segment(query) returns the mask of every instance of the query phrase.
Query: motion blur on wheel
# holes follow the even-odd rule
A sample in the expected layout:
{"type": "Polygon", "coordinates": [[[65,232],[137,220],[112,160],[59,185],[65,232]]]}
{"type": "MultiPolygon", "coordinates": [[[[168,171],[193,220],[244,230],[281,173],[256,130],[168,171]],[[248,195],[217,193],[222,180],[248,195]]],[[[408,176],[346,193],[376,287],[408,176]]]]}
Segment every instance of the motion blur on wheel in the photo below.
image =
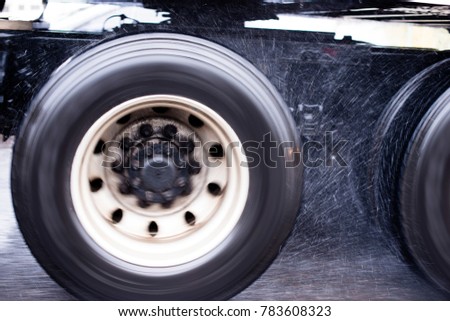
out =
{"type": "Polygon", "coordinates": [[[84,299],[178,299],[222,299],[232,296],[258,277],[272,261],[292,228],[299,206],[301,194],[301,167],[294,159],[300,145],[293,121],[282,99],[266,78],[248,62],[227,49],[202,39],[182,35],[153,33],[123,37],[97,45],[68,62],[55,73],[33,101],[31,110],[17,140],[14,153],[12,186],[17,216],[24,236],[33,253],[51,276],[75,295],[84,299]],[[268,136],[276,143],[283,144],[285,153],[271,155],[258,143],[268,136]],[[277,167],[265,162],[267,156],[273,156],[277,167]]]}
{"type": "MultiPolygon", "coordinates": [[[[282,250],[282,256],[267,275],[251,289],[255,297],[268,299],[437,300],[450,298],[450,209],[448,184],[450,167],[450,6],[442,1],[312,0],[115,0],[39,1],[28,1],[29,17],[14,17],[25,4],[6,0],[0,23],[0,139],[15,136],[11,181],[14,209],[21,231],[34,257],[51,277],[77,298],[89,300],[214,300],[231,298],[260,277],[282,250]]],[[[26,266],[11,282],[29,280],[23,287],[35,286],[35,276],[26,266]]],[[[15,242],[10,248],[0,253],[16,257],[15,242]]],[[[25,248],[37,271],[43,273],[25,248]]]]}

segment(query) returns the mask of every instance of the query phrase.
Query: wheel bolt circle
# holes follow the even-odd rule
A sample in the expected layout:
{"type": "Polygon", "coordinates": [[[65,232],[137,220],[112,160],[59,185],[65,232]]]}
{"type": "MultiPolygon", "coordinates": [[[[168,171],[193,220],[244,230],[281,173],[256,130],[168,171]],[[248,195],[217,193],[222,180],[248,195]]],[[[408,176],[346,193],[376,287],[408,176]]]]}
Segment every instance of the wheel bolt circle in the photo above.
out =
{"type": "MultiPolygon", "coordinates": [[[[190,176],[198,174],[201,169],[200,164],[191,157],[197,143],[190,136],[185,134],[184,131],[179,132],[179,128],[176,124],[164,122],[161,126],[157,122],[157,127],[150,121],[142,121],[136,125],[132,125],[130,136],[125,136],[126,131],[124,131],[121,146],[124,153],[123,160],[123,165],[112,169],[122,176],[122,182],[117,186],[120,193],[124,195],[132,194],[136,196],[137,205],[142,208],[146,208],[153,204],[159,204],[166,208],[171,207],[174,201],[180,196],[188,196],[192,191],[192,187],[190,181],[190,176]],[[165,178],[158,177],[150,178],[153,172],[148,167],[153,165],[158,157],[162,157],[168,162],[177,168],[177,173],[167,188],[159,189],[151,184],[145,184],[149,179],[156,180],[165,178]],[[135,141],[130,137],[134,137],[135,141]]],[[[155,175],[161,171],[155,170],[155,175]]]]}

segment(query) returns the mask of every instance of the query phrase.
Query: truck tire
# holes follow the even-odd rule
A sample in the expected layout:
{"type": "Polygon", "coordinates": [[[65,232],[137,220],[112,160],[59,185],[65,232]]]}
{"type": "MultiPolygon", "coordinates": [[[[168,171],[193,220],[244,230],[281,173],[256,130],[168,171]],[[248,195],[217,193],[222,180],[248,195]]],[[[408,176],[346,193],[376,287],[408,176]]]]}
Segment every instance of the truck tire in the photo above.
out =
{"type": "Polygon", "coordinates": [[[13,202],[20,228],[33,254],[52,278],[78,298],[92,300],[201,300],[230,298],[258,278],[274,259],[292,229],[299,209],[302,186],[302,168],[299,156],[300,142],[292,117],[279,94],[265,77],[247,61],[229,50],[206,40],[177,34],[142,34],[122,37],[99,44],[67,62],[57,70],[33,101],[14,148],[12,175],[13,202]],[[271,147],[265,143],[269,136],[271,147]]]}

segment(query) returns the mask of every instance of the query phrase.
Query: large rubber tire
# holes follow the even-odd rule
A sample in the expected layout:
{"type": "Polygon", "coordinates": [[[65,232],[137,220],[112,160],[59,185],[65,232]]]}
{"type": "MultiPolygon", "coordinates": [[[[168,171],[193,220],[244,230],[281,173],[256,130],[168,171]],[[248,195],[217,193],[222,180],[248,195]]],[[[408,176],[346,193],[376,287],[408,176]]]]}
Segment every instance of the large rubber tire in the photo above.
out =
{"type": "Polygon", "coordinates": [[[233,128],[241,142],[260,142],[268,132],[276,143],[291,142],[290,152],[300,150],[300,142],[291,116],[281,97],[267,79],[248,62],[226,48],[202,39],[176,34],[145,34],[125,37],[103,43],[72,59],[55,73],[34,100],[27,118],[16,141],[13,157],[12,180],[13,203],[20,228],[33,254],[49,274],[62,286],[80,299],[142,300],[187,300],[226,299],[236,294],[261,275],[276,256],[294,224],[300,203],[302,184],[302,165],[284,167],[285,156],[277,158],[279,166],[264,163],[268,151],[267,147],[253,148],[253,158],[263,160],[261,164],[249,167],[249,191],[244,210],[235,228],[219,246],[200,258],[177,266],[157,267],[136,265],[117,258],[93,241],[78,219],[72,201],[70,185],[71,168],[76,150],[89,128],[103,115],[119,104],[134,98],[150,95],[177,95],[197,101],[211,108],[233,128]]]}
{"type": "Polygon", "coordinates": [[[450,291],[450,188],[449,184],[450,178],[450,148],[449,144],[450,130],[450,87],[433,105],[424,117],[416,130],[408,150],[403,169],[400,188],[400,203],[403,231],[409,248],[415,260],[422,270],[441,288],[450,291]]]}
{"type": "MultiPolygon", "coordinates": [[[[381,118],[375,140],[373,163],[374,206],[377,210],[376,215],[381,228],[386,232],[387,239],[392,240],[393,250],[404,257],[411,266],[418,266],[420,271],[433,281],[439,288],[449,290],[449,276],[445,254],[439,249],[429,233],[437,231],[433,228],[429,230],[430,224],[435,225],[442,221],[441,213],[429,211],[424,209],[425,204],[424,195],[416,194],[425,187],[422,176],[428,169],[419,166],[430,166],[429,159],[425,160],[427,165],[422,164],[422,159],[430,158],[423,153],[429,148],[428,143],[423,141],[425,135],[435,135],[427,130],[435,122],[437,109],[446,109],[441,106],[435,107],[448,93],[450,86],[450,60],[447,59],[433,65],[424,70],[409,81],[395,96],[381,118]],[[419,206],[418,202],[424,202],[419,206]]],[[[427,193],[431,192],[436,197],[442,194],[441,186],[431,186],[427,193]]],[[[445,169],[442,163],[446,161],[444,154],[434,154],[441,158],[433,166],[439,164],[444,174],[445,169]]],[[[448,237],[440,231],[441,236],[448,241],[448,237]]]]}

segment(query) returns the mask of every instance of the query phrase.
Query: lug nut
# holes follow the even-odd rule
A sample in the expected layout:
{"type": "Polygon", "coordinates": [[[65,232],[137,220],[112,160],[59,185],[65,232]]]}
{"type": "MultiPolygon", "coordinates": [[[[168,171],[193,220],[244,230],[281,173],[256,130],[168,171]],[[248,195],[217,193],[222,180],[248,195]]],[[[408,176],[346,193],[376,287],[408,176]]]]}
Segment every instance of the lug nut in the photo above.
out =
{"type": "Polygon", "coordinates": [[[176,183],[174,183],[176,187],[182,188],[186,186],[188,182],[188,179],[185,177],[178,177],[175,182],[176,183]]]}
{"type": "Polygon", "coordinates": [[[156,195],[153,193],[149,191],[146,191],[145,194],[145,199],[147,202],[154,203],[157,201],[157,195],[156,195]]]}
{"type": "Polygon", "coordinates": [[[173,201],[167,201],[161,204],[162,207],[167,209],[171,207],[172,207],[173,203],[173,201]]]}
{"type": "Polygon", "coordinates": [[[177,127],[171,124],[165,125],[162,132],[165,137],[171,139],[176,135],[178,131],[177,127]]]}
{"type": "Polygon", "coordinates": [[[153,144],[153,146],[151,147],[153,151],[153,154],[162,154],[162,148],[161,144],[153,144]]]}
{"type": "Polygon", "coordinates": [[[138,188],[141,183],[141,179],[137,177],[131,180],[131,186],[135,188],[138,188]]]}
{"type": "Polygon", "coordinates": [[[178,168],[179,169],[186,169],[187,167],[187,161],[179,154],[174,157],[173,160],[175,164],[178,168]]]}
{"type": "Polygon", "coordinates": [[[117,160],[113,162],[111,166],[113,172],[118,173],[122,173],[124,169],[122,165],[121,167],[121,162],[118,160],[117,160]]]}
{"type": "Polygon", "coordinates": [[[165,155],[170,155],[170,142],[163,142],[161,143],[162,147],[162,154],[165,155]]]}
{"type": "Polygon", "coordinates": [[[153,129],[151,125],[149,124],[144,124],[139,127],[139,132],[142,138],[147,138],[151,137],[153,133],[153,129]]]}
{"type": "Polygon", "coordinates": [[[185,154],[186,152],[190,154],[191,153],[193,152],[195,147],[195,143],[191,140],[187,140],[189,141],[180,141],[180,151],[185,154]]]}
{"type": "Polygon", "coordinates": [[[181,194],[181,195],[185,196],[189,195],[192,191],[192,187],[191,184],[187,184],[184,188],[181,194]]]}
{"type": "Polygon", "coordinates": [[[126,151],[130,149],[133,145],[133,144],[130,138],[126,137],[125,138],[124,137],[121,145],[122,149],[126,151]]]}
{"type": "Polygon", "coordinates": [[[153,154],[154,150],[154,146],[153,144],[149,146],[148,146],[145,151],[145,153],[147,157],[151,157],[153,154]]]}
{"type": "Polygon", "coordinates": [[[140,167],[141,168],[142,168],[141,163],[139,159],[132,159],[131,162],[131,169],[135,171],[138,171],[140,167]]]}
{"type": "Polygon", "coordinates": [[[195,147],[195,143],[191,140],[190,139],[187,143],[188,153],[192,153],[194,151],[195,147]]]}
{"type": "Polygon", "coordinates": [[[144,208],[146,208],[150,206],[150,205],[147,201],[139,199],[138,202],[139,207],[144,208]]]}
{"type": "Polygon", "coordinates": [[[130,185],[125,182],[119,185],[119,191],[120,193],[125,195],[130,194],[132,189],[130,185]]]}
{"type": "Polygon", "coordinates": [[[174,200],[176,196],[175,192],[171,189],[169,190],[168,190],[162,193],[161,195],[164,199],[166,202],[164,203],[171,202],[174,200]]]}
{"type": "Polygon", "coordinates": [[[130,168],[130,161],[129,157],[125,157],[124,160],[123,165],[124,169],[126,168],[130,168]]]}
{"type": "Polygon", "coordinates": [[[196,175],[200,173],[201,168],[199,163],[195,161],[192,161],[188,169],[189,174],[192,175],[196,175]]]}

